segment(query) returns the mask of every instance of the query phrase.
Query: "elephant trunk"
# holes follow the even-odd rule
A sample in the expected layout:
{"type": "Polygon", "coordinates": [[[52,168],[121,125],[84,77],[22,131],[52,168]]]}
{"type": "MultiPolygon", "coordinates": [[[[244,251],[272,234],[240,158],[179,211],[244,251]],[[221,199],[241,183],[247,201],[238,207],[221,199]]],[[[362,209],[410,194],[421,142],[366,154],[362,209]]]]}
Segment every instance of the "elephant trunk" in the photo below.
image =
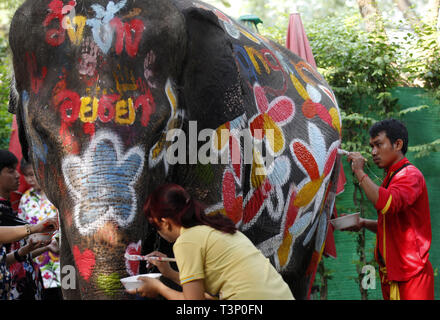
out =
{"type": "MultiPolygon", "coordinates": [[[[103,300],[112,300],[131,299],[134,297],[126,293],[120,279],[131,275],[127,272],[134,270],[133,274],[139,266],[139,262],[132,262],[137,265],[131,265],[126,261],[124,257],[130,242],[125,232],[120,230],[116,224],[108,221],[105,226],[101,228],[93,235],[85,237],[74,237],[69,245],[67,238],[62,237],[61,244],[62,286],[64,299],[103,300]]],[[[136,248],[140,252],[140,240],[136,248]]]]}

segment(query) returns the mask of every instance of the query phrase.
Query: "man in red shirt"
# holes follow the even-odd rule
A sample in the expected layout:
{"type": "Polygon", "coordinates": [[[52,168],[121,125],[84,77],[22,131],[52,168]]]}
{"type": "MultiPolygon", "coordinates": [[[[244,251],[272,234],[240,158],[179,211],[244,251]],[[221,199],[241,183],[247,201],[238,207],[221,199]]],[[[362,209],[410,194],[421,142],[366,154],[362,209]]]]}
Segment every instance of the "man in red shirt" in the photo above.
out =
{"type": "Polygon", "coordinates": [[[361,218],[358,225],[348,230],[355,231],[365,228],[377,234],[375,256],[380,268],[381,283],[384,300],[434,300],[434,277],[432,265],[428,259],[431,242],[431,227],[428,195],[424,176],[405,156],[408,145],[408,133],[406,128],[400,121],[393,119],[387,119],[374,124],[370,129],[370,143],[374,163],[380,168],[386,169],[386,176],[380,188],[373,182],[364,171],[365,160],[360,153],[350,153],[348,157],[353,171],[368,199],[374,204],[378,214],[378,220],[370,220],[361,218]]]}

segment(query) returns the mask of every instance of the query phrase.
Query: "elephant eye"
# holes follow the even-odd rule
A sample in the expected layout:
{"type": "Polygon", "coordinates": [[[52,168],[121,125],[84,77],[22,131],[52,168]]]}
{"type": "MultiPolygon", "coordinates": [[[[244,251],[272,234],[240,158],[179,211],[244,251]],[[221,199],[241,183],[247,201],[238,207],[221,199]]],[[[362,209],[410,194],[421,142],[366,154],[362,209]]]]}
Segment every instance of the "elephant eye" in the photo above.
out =
{"type": "Polygon", "coordinates": [[[48,140],[50,136],[49,131],[50,133],[50,130],[44,126],[42,122],[36,118],[33,118],[31,124],[32,122],[32,126],[42,141],[46,141],[48,140]]]}

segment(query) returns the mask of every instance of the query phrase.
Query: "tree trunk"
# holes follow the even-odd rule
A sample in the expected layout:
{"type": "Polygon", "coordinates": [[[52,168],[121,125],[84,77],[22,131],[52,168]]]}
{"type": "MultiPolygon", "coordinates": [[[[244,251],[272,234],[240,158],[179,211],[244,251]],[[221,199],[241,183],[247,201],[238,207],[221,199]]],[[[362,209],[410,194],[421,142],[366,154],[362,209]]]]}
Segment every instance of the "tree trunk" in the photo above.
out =
{"type": "Polygon", "coordinates": [[[379,33],[385,33],[384,26],[380,12],[376,2],[376,0],[357,0],[358,5],[360,10],[360,12],[365,21],[367,32],[373,32],[375,31],[379,33]]]}
{"type": "Polygon", "coordinates": [[[319,273],[321,277],[320,292],[320,300],[327,300],[328,298],[328,277],[326,273],[326,269],[324,263],[324,259],[322,259],[318,267],[318,273],[319,273]]]}
{"type": "MultiPolygon", "coordinates": [[[[410,24],[413,28],[416,27],[422,27],[420,18],[417,15],[415,11],[414,11],[410,0],[393,0],[396,4],[398,8],[403,14],[405,18],[410,24]]],[[[436,1],[440,1],[440,0],[436,0],[436,1]]]]}
{"type": "Polygon", "coordinates": [[[435,28],[437,26],[438,22],[440,6],[440,0],[430,0],[428,7],[429,8],[428,17],[428,22],[427,20],[428,25],[429,25],[435,28]]]}
{"type": "Polygon", "coordinates": [[[359,288],[361,296],[361,300],[368,300],[368,290],[364,288],[363,289],[362,282],[364,275],[362,274],[362,270],[363,266],[367,265],[366,260],[366,239],[365,228],[359,232],[358,237],[358,249],[359,259],[360,263],[358,267],[358,274],[359,288]]]}

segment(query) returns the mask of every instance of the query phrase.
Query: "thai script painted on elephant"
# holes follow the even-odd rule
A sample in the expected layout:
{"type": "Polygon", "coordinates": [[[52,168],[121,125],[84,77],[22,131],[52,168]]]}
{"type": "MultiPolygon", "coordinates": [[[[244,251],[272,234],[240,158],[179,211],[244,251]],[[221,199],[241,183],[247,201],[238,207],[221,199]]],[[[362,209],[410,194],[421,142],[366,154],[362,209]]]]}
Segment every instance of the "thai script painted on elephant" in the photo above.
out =
{"type": "MultiPolygon", "coordinates": [[[[137,113],[141,113],[140,122],[144,127],[148,125],[151,114],[155,112],[155,102],[149,88],[145,94],[140,95],[136,98],[127,98],[123,99],[119,93],[107,94],[105,89],[99,98],[91,95],[82,97],[75,91],[66,89],[66,81],[62,81],[55,86],[53,94],[52,102],[56,110],[60,112],[62,122],[68,125],[75,123],[78,119],[83,123],[93,123],[99,120],[100,122],[105,123],[113,121],[120,125],[131,125],[135,122],[137,113]]],[[[100,91],[99,87],[96,91],[100,91]]]]}
{"type": "Polygon", "coordinates": [[[121,227],[126,227],[133,221],[137,208],[136,193],[134,188],[143,170],[144,162],[144,149],[139,146],[133,147],[124,154],[120,137],[111,131],[101,130],[96,133],[87,149],[82,156],[70,155],[62,160],[62,169],[66,184],[75,203],[74,212],[74,223],[82,235],[89,235],[94,233],[111,220],[121,227]]]}
{"type": "Polygon", "coordinates": [[[64,42],[65,38],[65,30],[63,27],[63,20],[65,15],[69,14],[76,5],[76,1],[71,1],[65,6],[61,0],[54,0],[49,3],[48,8],[49,13],[48,14],[43,22],[43,26],[48,27],[50,26],[52,21],[57,20],[57,23],[54,23],[56,27],[51,29],[47,30],[46,35],[46,42],[53,46],[58,46],[64,42]]]}
{"type": "Polygon", "coordinates": [[[126,5],[127,1],[122,0],[116,4],[110,0],[105,8],[99,4],[95,4],[91,6],[95,13],[95,18],[87,19],[83,16],[75,15],[75,11],[76,1],[71,1],[66,5],[60,0],[52,0],[48,6],[48,14],[43,22],[43,26],[47,27],[55,25],[55,27],[46,31],[46,42],[52,46],[59,46],[65,41],[66,31],[72,44],[78,46],[82,42],[85,26],[90,26],[94,41],[103,53],[107,54],[111,47],[114,39],[116,36],[115,51],[117,55],[121,54],[124,48],[128,56],[132,58],[136,56],[145,26],[143,21],[139,19],[133,19],[127,22],[123,22],[120,18],[114,16],[126,5]]]}

